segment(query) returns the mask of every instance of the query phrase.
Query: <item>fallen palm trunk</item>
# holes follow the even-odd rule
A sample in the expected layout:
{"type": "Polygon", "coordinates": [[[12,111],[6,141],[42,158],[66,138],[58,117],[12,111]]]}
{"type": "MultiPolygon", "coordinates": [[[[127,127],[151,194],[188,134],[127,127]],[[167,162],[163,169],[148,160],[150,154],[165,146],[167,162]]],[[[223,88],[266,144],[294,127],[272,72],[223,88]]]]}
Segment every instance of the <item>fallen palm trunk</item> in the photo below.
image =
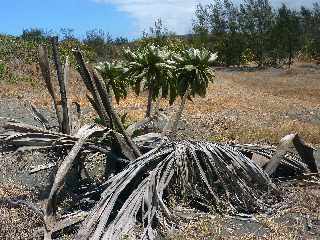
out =
{"type": "Polygon", "coordinates": [[[124,170],[112,178],[106,183],[107,187],[98,203],[80,229],[76,239],[120,239],[141,224],[143,228],[141,232],[141,239],[153,239],[156,235],[155,223],[161,224],[168,223],[173,220],[172,207],[168,205],[169,195],[174,192],[176,200],[181,203],[186,202],[212,210],[223,212],[254,212],[263,209],[267,206],[263,200],[264,196],[271,192],[275,187],[268,176],[252,161],[239,152],[230,147],[212,143],[183,141],[175,143],[167,142],[134,161],[124,170]]]}
{"type": "Polygon", "coordinates": [[[89,126],[85,128],[80,129],[78,135],[79,135],[79,139],[73,147],[67,156],[63,161],[60,166],[58,170],[52,187],[47,201],[46,202],[44,218],[46,227],[46,232],[45,236],[49,239],[51,239],[51,231],[56,223],[57,200],[57,196],[64,184],[65,179],[72,166],[83,146],[88,138],[94,134],[100,133],[104,133],[107,129],[102,129],[97,127],[93,125],[94,126],[89,126]]]}
{"type": "MultiPolygon", "coordinates": [[[[301,170],[300,174],[303,173],[308,173],[309,171],[312,173],[318,173],[320,166],[318,166],[313,154],[314,149],[311,147],[305,144],[303,140],[296,134],[292,134],[282,138],[279,145],[277,148],[277,152],[272,157],[269,163],[265,166],[264,170],[270,175],[276,174],[277,169],[279,172],[279,165],[281,164],[281,160],[286,157],[287,152],[295,153],[299,158],[298,162],[299,162],[301,166],[301,170]]],[[[297,159],[292,160],[296,162],[297,162],[297,159]]]]}
{"type": "Polygon", "coordinates": [[[267,174],[273,178],[298,177],[304,174],[313,173],[318,173],[320,168],[319,161],[320,160],[316,161],[314,154],[315,149],[305,144],[303,140],[296,134],[290,134],[281,139],[278,147],[263,146],[249,145],[232,145],[237,149],[248,156],[250,158],[258,162],[258,164],[267,174]]]}

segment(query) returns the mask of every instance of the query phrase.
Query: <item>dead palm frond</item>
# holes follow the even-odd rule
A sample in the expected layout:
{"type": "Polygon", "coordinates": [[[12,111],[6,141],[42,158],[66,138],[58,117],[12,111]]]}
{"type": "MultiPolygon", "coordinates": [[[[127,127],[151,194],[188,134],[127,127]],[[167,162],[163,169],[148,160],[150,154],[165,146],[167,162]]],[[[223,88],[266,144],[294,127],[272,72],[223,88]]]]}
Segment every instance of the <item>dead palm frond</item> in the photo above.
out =
{"type": "MultiPolygon", "coordinates": [[[[52,149],[71,149],[78,140],[82,132],[91,127],[91,125],[86,125],[79,129],[75,135],[69,135],[40,128],[32,126],[27,124],[15,122],[9,122],[3,126],[5,132],[1,134],[2,138],[0,143],[11,148],[17,152],[22,152],[35,150],[52,149]]],[[[82,145],[87,151],[107,153],[110,149],[109,147],[99,143],[88,140],[82,145]]]]}
{"type": "Polygon", "coordinates": [[[105,190],[102,194],[101,199],[93,210],[80,229],[76,239],[119,239],[134,229],[142,225],[141,239],[153,239],[156,235],[156,224],[168,223],[175,219],[173,207],[169,205],[169,193],[175,193],[175,198],[178,203],[184,203],[198,207],[225,213],[246,212],[254,212],[265,208],[264,195],[275,188],[270,179],[255,163],[233,148],[225,145],[202,142],[181,141],[183,142],[165,142],[160,146],[144,155],[128,165],[125,169],[107,181],[105,190]]]}
{"type": "Polygon", "coordinates": [[[44,215],[44,219],[46,231],[45,237],[51,239],[51,232],[57,222],[56,218],[57,204],[57,198],[58,194],[64,185],[65,180],[74,163],[81,151],[83,146],[89,138],[93,136],[109,134],[111,130],[101,128],[97,126],[93,125],[89,125],[84,127],[79,130],[76,137],[79,138],[72,148],[71,150],[62,162],[59,167],[54,180],[53,184],[51,188],[50,193],[45,205],[44,215]]]}
{"type": "MultiPolygon", "coordinates": [[[[154,239],[160,229],[165,230],[177,224],[183,218],[176,207],[184,206],[202,211],[213,211],[230,214],[239,213],[250,213],[266,209],[275,199],[276,188],[269,177],[276,177],[281,169],[293,169],[298,174],[312,171],[311,159],[307,156],[299,153],[312,149],[302,144],[302,140],[296,135],[287,135],[278,147],[250,145],[234,145],[188,141],[172,142],[158,134],[149,134],[133,139],[140,149],[146,149],[150,150],[136,160],[131,150],[127,146],[123,136],[106,128],[89,125],[83,127],[73,136],[15,122],[9,122],[4,126],[5,130],[0,136],[1,143],[12,147],[18,151],[36,150],[43,149],[48,150],[53,148],[64,149],[64,160],[57,162],[58,169],[44,210],[45,230],[46,237],[50,239],[52,233],[79,222],[85,220],[79,231],[76,239],[120,239],[127,234],[138,232],[141,239],[154,239]],[[101,153],[107,155],[113,151],[123,156],[122,168],[117,170],[106,182],[88,190],[82,197],[86,198],[93,194],[100,199],[89,215],[85,212],[60,218],[55,217],[57,208],[56,199],[72,166],[76,164],[76,159],[81,159],[81,154],[94,153],[101,153]],[[269,160],[263,165],[258,165],[254,160],[253,154],[260,155],[269,160]],[[270,164],[277,167],[274,175],[265,170],[270,164]],[[297,154],[289,152],[291,145],[299,149],[297,154]],[[119,141],[119,148],[113,150],[112,141],[119,141]],[[103,141],[107,136],[112,138],[107,141],[103,141]],[[278,159],[273,158],[278,155],[278,159]]],[[[38,166],[35,172],[50,168],[53,166],[38,166]]]]}
{"type": "MultiPolygon", "coordinates": [[[[44,165],[40,165],[33,168],[29,174],[32,174],[58,166],[48,199],[46,200],[43,214],[45,226],[44,231],[45,239],[50,239],[53,232],[57,231],[83,220],[86,216],[80,213],[81,217],[72,215],[56,218],[57,204],[57,198],[59,193],[63,187],[68,175],[70,175],[71,169],[80,162],[76,161],[82,159],[90,154],[99,153],[107,156],[111,151],[110,147],[103,142],[112,135],[112,130],[94,125],[86,125],[79,129],[77,133],[73,136],[65,134],[31,126],[26,124],[15,122],[9,122],[2,127],[6,130],[0,134],[1,138],[0,145],[4,145],[12,150],[15,150],[14,155],[18,152],[35,151],[44,150],[48,152],[52,150],[55,151],[55,162],[44,165]],[[58,160],[62,158],[62,162],[58,160]]],[[[117,159],[112,160],[117,162],[117,159]]]]}

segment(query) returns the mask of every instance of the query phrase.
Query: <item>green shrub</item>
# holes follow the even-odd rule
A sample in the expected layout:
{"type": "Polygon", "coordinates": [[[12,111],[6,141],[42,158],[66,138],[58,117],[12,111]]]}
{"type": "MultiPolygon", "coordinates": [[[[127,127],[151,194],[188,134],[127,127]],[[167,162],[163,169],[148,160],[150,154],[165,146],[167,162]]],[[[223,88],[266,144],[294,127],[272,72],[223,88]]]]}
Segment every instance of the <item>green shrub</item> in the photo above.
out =
{"type": "Polygon", "coordinates": [[[0,79],[1,81],[4,77],[6,73],[6,65],[4,63],[0,62],[0,79]]]}

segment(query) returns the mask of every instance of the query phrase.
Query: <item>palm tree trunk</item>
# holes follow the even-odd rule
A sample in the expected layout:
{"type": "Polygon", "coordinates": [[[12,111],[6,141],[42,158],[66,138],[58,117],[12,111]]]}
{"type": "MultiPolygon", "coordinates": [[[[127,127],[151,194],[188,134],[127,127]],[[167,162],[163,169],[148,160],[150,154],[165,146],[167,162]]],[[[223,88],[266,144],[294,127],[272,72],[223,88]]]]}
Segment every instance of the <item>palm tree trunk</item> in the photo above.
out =
{"type": "Polygon", "coordinates": [[[178,127],[179,122],[181,119],[184,108],[188,97],[190,93],[190,89],[188,89],[183,96],[181,100],[181,102],[178,110],[176,114],[175,119],[173,123],[170,131],[169,132],[172,137],[174,137],[176,134],[178,127]]]}
{"type": "Polygon", "coordinates": [[[160,103],[162,98],[162,89],[160,89],[159,97],[158,98],[155,104],[154,111],[153,115],[156,116],[158,116],[160,107],[160,103]]]}
{"type": "Polygon", "coordinates": [[[140,157],[142,155],[140,151],[136,145],[128,135],[118,115],[115,111],[113,107],[112,102],[110,102],[110,97],[108,94],[108,92],[104,82],[99,77],[98,72],[95,70],[92,71],[93,80],[95,83],[97,87],[99,94],[103,100],[103,103],[107,112],[109,115],[111,120],[117,128],[117,129],[123,136],[126,141],[126,142],[133,151],[136,157],[140,157]]]}
{"type": "Polygon", "coordinates": [[[66,96],[66,100],[68,109],[68,116],[69,122],[68,127],[68,131],[70,131],[70,135],[73,129],[72,120],[73,118],[71,108],[72,110],[72,108],[69,95],[69,73],[70,65],[69,56],[66,56],[64,67],[63,72],[64,70],[64,80],[66,96]]]}
{"type": "Polygon", "coordinates": [[[60,110],[59,109],[58,102],[52,82],[51,75],[49,60],[48,55],[48,50],[46,46],[40,45],[39,48],[39,63],[43,78],[46,85],[46,87],[52,99],[58,122],[60,132],[62,132],[62,114],[60,110]]]}
{"type": "Polygon", "coordinates": [[[88,90],[92,93],[96,93],[96,97],[100,100],[94,104],[97,108],[99,107],[105,111],[107,116],[110,120],[116,127],[123,136],[128,146],[131,148],[135,155],[137,157],[141,156],[141,152],[126,132],[124,127],[121,121],[116,112],[115,112],[106,87],[104,82],[100,78],[98,73],[93,68],[89,71],[84,61],[81,53],[79,50],[75,50],[74,55],[76,59],[79,66],[78,70],[84,81],[86,85],[88,90]]]}
{"type": "Polygon", "coordinates": [[[58,49],[58,41],[57,37],[52,37],[51,40],[54,62],[56,68],[58,81],[59,83],[61,99],[62,113],[62,132],[66,134],[70,134],[71,131],[70,124],[69,114],[67,97],[65,81],[59,54],[58,49]]]}
{"type": "Polygon", "coordinates": [[[147,108],[145,116],[145,118],[147,118],[151,116],[152,107],[153,93],[154,91],[153,82],[152,80],[151,85],[149,88],[148,98],[147,107],[147,108]]]}
{"type": "Polygon", "coordinates": [[[91,76],[81,53],[79,49],[77,49],[73,51],[73,53],[78,65],[78,69],[77,69],[81,76],[86,87],[89,91],[93,97],[94,103],[89,99],[90,103],[94,105],[93,107],[98,111],[95,112],[97,112],[102,121],[104,126],[108,126],[112,129],[112,123],[111,118],[107,112],[97,89],[97,87],[92,80],[91,76]]]}

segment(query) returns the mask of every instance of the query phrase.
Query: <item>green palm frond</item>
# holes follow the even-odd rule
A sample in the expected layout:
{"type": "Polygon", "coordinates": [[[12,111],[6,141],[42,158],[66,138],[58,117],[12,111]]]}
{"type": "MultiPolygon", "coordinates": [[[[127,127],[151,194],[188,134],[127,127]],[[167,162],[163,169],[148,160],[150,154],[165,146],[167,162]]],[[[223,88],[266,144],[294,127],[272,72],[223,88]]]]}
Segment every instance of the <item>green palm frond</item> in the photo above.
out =
{"type": "MultiPolygon", "coordinates": [[[[126,68],[128,69],[125,73],[136,93],[139,94],[142,87],[149,89],[152,84],[153,90],[153,99],[159,97],[160,89],[161,89],[166,93],[168,92],[168,82],[174,77],[174,73],[176,68],[174,63],[171,59],[171,53],[168,49],[159,47],[152,45],[147,46],[134,51],[127,48],[124,52],[124,56],[126,60],[126,68]],[[145,86],[141,86],[142,83],[145,86]]],[[[162,94],[163,97],[168,96],[166,94],[162,94]]]]}
{"type": "Polygon", "coordinates": [[[99,72],[104,80],[109,87],[110,85],[112,89],[117,103],[119,103],[120,99],[126,98],[128,92],[129,83],[125,77],[126,68],[124,68],[122,64],[118,63],[110,62],[102,62],[104,63],[99,63],[96,67],[96,68],[99,72]]]}
{"type": "Polygon", "coordinates": [[[206,96],[206,90],[210,81],[212,81],[213,73],[211,67],[213,63],[216,59],[217,55],[212,53],[205,49],[200,50],[198,49],[191,48],[183,51],[179,54],[174,55],[173,58],[176,63],[176,67],[178,87],[178,94],[182,97],[186,92],[189,88],[191,91],[192,96],[198,95],[202,97],[206,96]]]}

